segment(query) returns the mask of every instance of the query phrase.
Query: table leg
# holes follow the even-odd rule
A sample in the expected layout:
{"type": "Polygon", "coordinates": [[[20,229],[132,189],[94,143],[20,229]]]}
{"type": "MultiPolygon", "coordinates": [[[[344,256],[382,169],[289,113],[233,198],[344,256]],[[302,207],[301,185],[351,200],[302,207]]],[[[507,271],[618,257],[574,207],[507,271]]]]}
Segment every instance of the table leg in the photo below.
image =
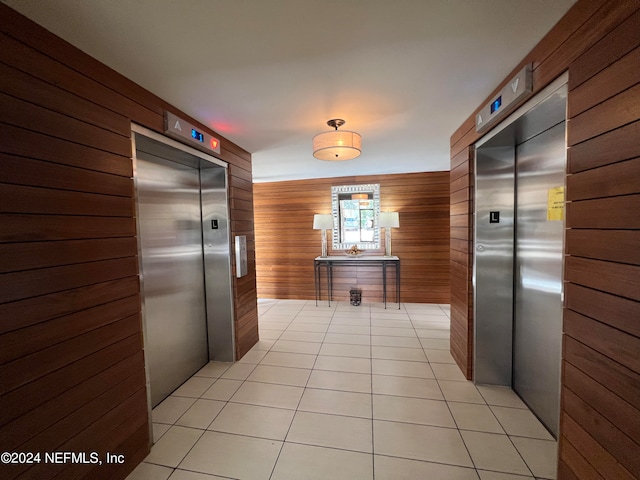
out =
{"type": "Polygon", "coordinates": [[[316,307],[318,306],[319,288],[319,268],[318,264],[314,261],[314,285],[315,301],[316,307]]]}
{"type": "Polygon", "coordinates": [[[387,306],[386,289],[387,285],[386,268],[387,264],[384,260],[382,265],[383,275],[383,297],[384,307],[386,310],[387,306]]]}
{"type": "Polygon", "coordinates": [[[402,308],[401,307],[400,300],[400,264],[398,261],[395,265],[396,269],[396,296],[398,304],[398,309],[402,308]]]}
{"type": "Polygon", "coordinates": [[[332,294],[332,270],[331,266],[328,262],[327,265],[327,272],[328,292],[328,304],[329,308],[331,306],[332,294]]]}

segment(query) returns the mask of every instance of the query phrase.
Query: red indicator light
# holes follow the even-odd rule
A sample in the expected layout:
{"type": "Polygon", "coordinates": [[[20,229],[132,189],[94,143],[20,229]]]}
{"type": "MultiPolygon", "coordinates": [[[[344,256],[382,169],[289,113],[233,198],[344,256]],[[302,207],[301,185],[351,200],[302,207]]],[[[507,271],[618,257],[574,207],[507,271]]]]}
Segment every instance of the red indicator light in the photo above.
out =
{"type": "Polygon", "coordinates": [[[218,148],[219,144],[219,140],[212,138],[210,142],[211,148],[215,150],[216,149],[218,148]]]}

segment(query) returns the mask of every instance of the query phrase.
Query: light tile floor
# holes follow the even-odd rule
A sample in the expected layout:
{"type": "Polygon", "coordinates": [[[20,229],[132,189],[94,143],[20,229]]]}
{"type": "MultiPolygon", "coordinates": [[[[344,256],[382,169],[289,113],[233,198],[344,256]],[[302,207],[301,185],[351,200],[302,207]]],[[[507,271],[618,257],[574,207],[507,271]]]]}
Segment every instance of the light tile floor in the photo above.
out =
{"type": "Polygon", "coordinates": [[[555,478],[557,443],[516,395],[508,388],[477,386],[465,379],[449,353],[449,306],[431,304],[403,304],[400,310],[367,303],[356,307],[345,302],[316,306],[314,301],[266,300],[259,301],[260,342],[237,364],[209,363],[153,410],[154,446],[146,459],[127,480],[210,480],[223,478],[249,480],[327,480],[396,480],[403,479],[486,480],[555,478]]]}

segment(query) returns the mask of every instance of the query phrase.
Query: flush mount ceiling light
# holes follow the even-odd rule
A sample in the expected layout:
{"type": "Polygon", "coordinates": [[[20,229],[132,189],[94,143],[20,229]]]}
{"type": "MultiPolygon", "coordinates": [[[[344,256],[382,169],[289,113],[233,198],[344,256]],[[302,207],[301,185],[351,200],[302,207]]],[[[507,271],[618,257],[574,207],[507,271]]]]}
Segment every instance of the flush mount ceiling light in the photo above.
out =
{"type": "Polygon", "coordinates": [[[357,157],[361,154],[361,138],[360,134],[350,131],[338,131],[338,127],[344,125],[345,121],[341,119],[333,119],[326,122],[330,127],[334,127],[335,130],[318,134],[313,139],[313,153],[314,157],[321,160],[336,161],[340,161],[353,159],[357,157]]]}

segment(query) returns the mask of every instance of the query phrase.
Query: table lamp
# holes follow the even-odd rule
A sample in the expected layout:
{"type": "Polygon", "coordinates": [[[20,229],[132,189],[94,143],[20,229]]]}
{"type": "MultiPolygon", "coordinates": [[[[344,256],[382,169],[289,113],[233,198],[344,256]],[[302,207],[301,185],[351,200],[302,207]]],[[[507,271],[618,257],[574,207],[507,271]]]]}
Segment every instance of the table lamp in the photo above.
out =
{"type": "Polygon", "coordinates": [[[326,229],[333,229],[333,219],[332,215],[328,214],[314,214],[313,229],[321,230],[322,246],[322,252],[321,257],[327,257],[327,244],[326,229]]]}
{"type": "Polygon", "coordinates": [[[379,215],[379,227],[386,229],[385,234],[385,256],[387,257],[392,256],[391,249],[391,228],[399,228],[399,212],[381,212],[379,215]]]}

